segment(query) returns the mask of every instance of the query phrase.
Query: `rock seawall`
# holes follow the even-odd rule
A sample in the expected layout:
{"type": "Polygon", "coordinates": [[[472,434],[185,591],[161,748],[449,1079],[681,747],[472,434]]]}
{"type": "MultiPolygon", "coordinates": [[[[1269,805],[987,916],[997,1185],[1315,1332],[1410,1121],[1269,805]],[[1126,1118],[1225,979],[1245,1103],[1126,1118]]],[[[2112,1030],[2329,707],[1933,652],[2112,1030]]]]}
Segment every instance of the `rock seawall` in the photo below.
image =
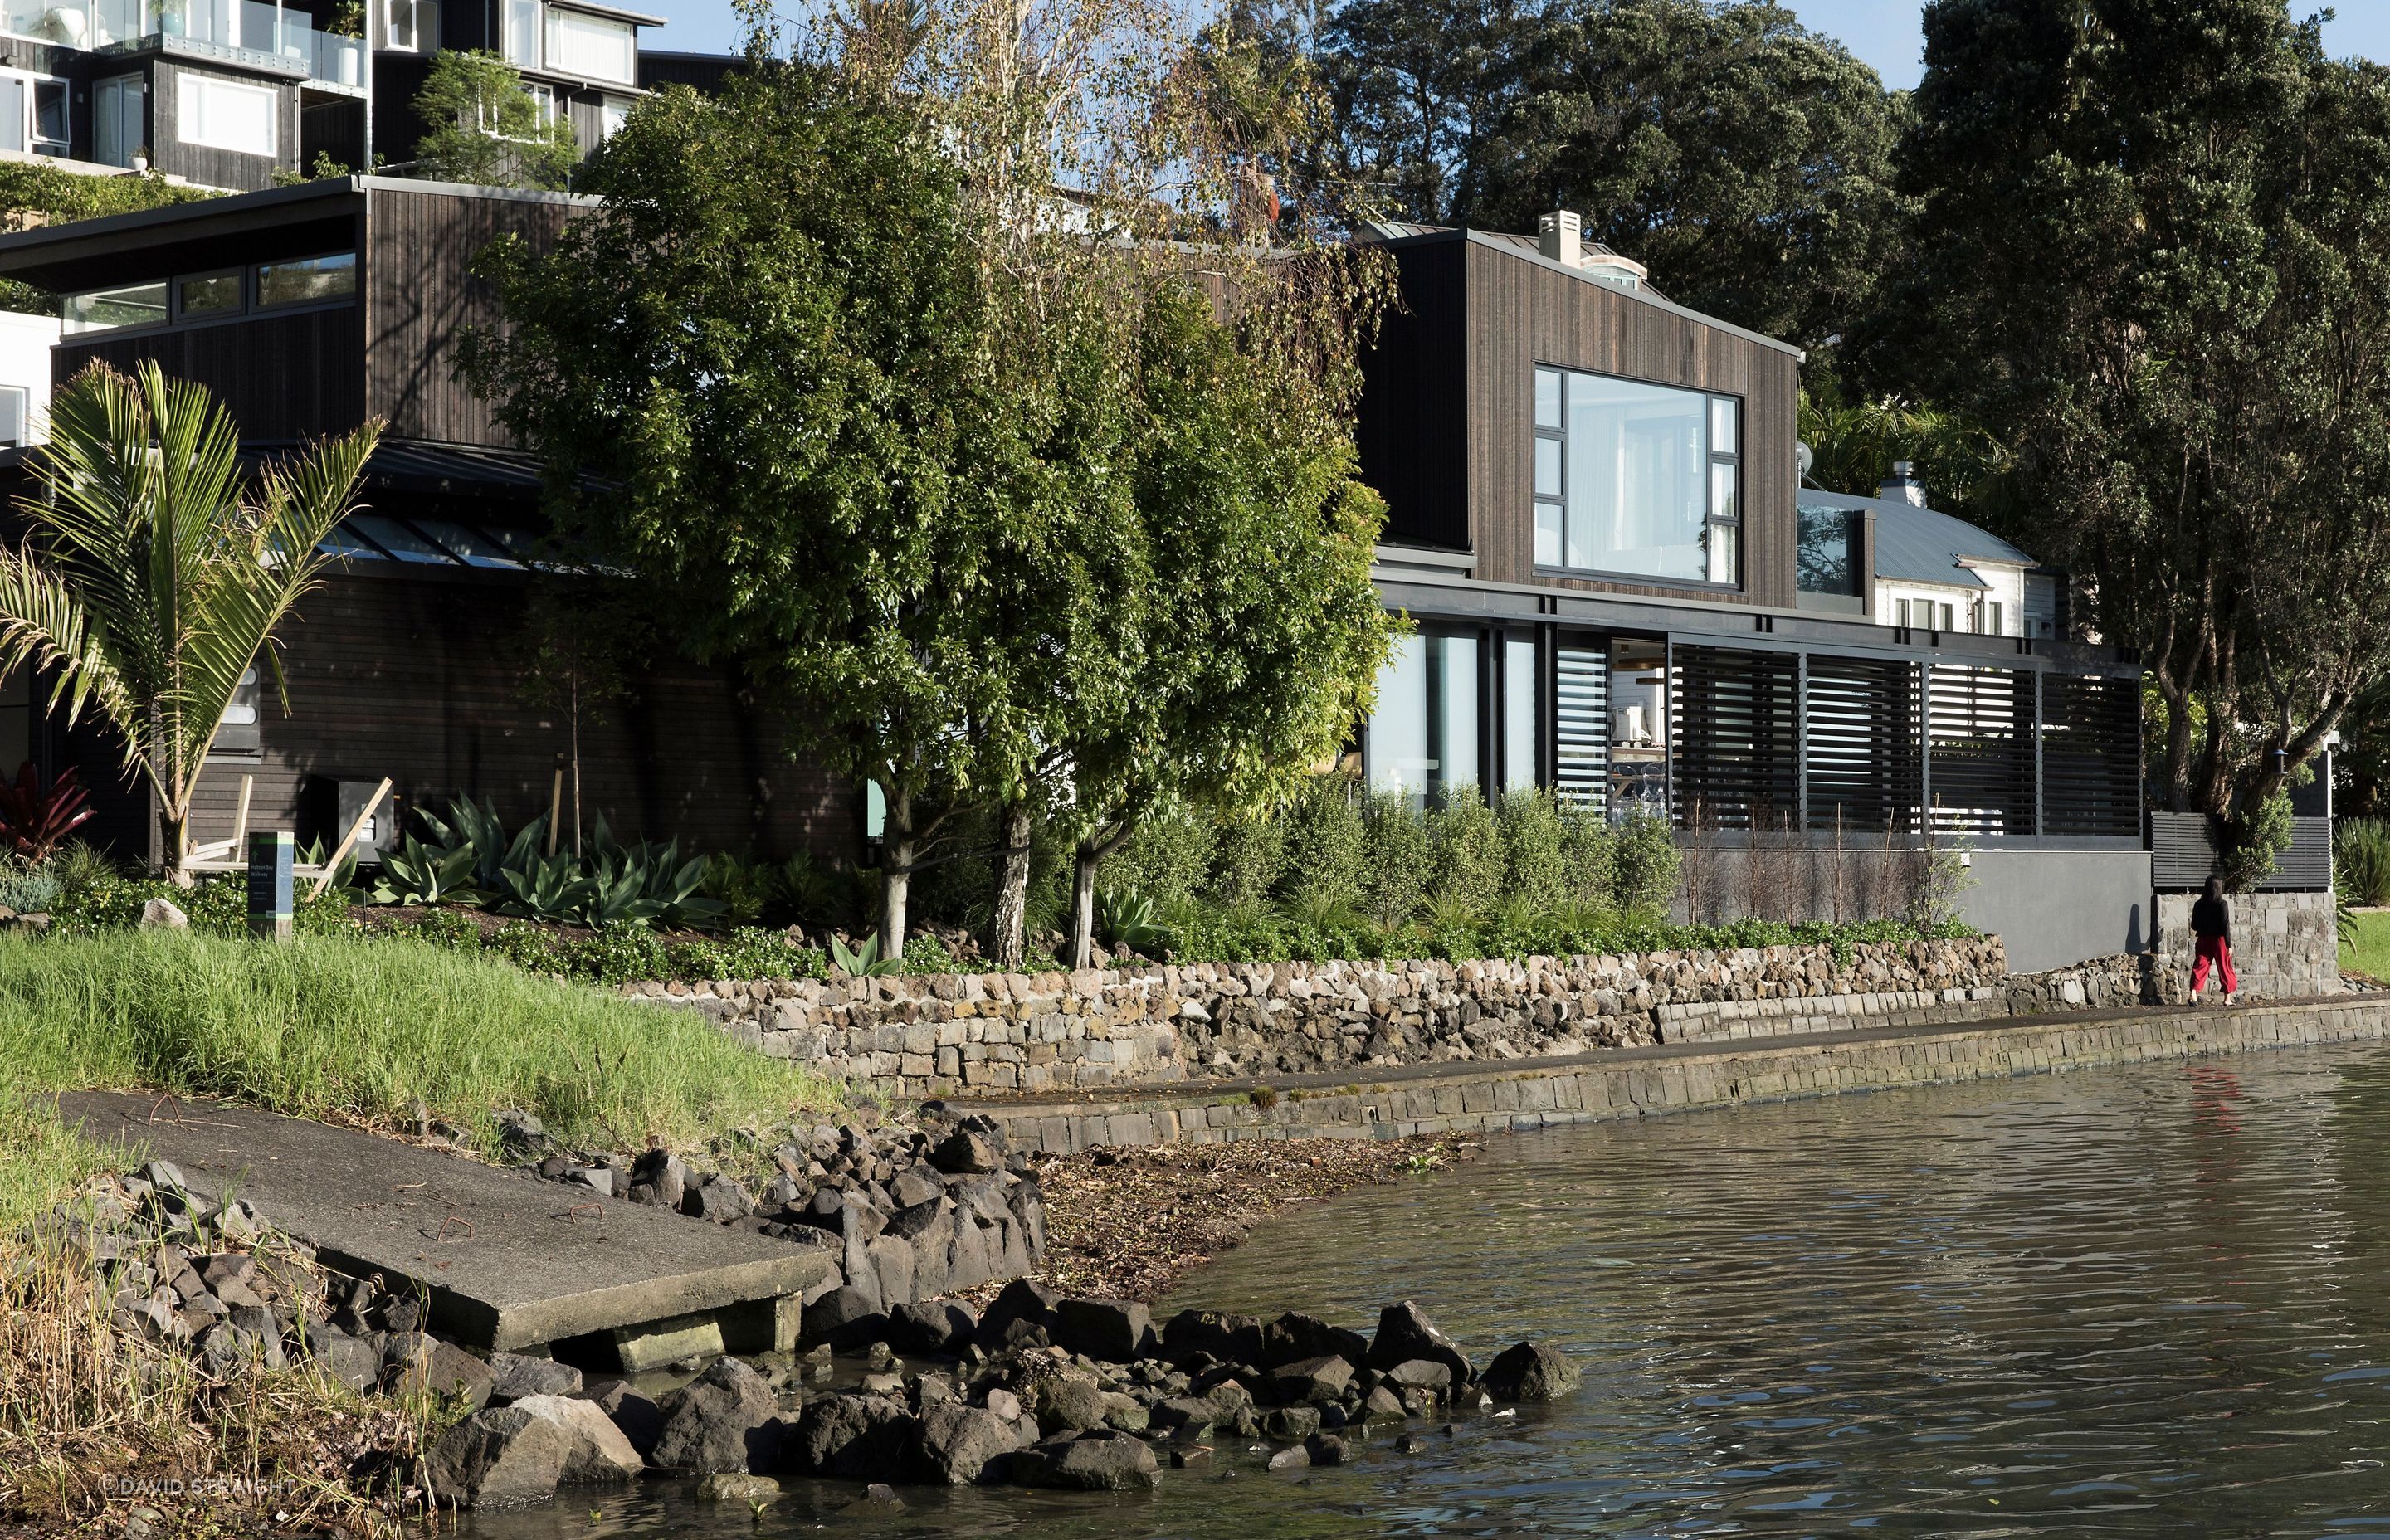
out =
{"type": "Polygon", "coordinates": [[[2138,959],[2116,957],[2029,979],[2010,976],[1998,937],[1831,948],[1820,945],[1554,958],[1176,965],[1068,972],[624,985],[632,996],[700,1010],[760,1051],[806,1063],[887,1098],[1047,1092],[1364,1068],[1545,1057],[1601,1047],[1818,1031],[1838,1026],[1918,1024],[2137,1003],[2144,987],[2138,959]]]}

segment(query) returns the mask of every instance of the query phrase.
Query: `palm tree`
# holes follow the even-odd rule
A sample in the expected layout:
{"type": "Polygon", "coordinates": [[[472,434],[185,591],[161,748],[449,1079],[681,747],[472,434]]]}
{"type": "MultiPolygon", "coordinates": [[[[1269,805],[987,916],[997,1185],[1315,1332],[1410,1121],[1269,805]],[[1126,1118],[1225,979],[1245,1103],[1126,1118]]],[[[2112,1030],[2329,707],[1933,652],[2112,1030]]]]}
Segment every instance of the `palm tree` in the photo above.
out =
{"type": "Polygon", "coordinates": [[[330,560],[320,544],[351,507],[355,482],[382,430],[379,420],[252,471],[242,465],[236,425],[203,385],[166,379],[154,362],[142,362],[131,378],[96,363],[75,377],[52,402],[50,440],[30,462],[39,491],[18,505],[32,532],[20,549],[0,548],[0,678],[22,666],[53,672],[52,706],[64,702],[70,726],[88,703],[123,738],[125,767],[146,776],[157,797],[169,870],[179,873],[187,853],[190,802],[219,724],[245,672],[261,661],[283,688],[274,631],[330,560]]]}

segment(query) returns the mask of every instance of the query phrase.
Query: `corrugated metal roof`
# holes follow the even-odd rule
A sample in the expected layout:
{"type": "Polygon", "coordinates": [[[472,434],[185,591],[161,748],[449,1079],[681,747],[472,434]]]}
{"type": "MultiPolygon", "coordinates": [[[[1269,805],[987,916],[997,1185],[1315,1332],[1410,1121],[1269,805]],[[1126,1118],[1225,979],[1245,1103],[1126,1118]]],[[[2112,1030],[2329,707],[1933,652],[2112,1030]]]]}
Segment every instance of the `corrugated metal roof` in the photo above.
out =
{"type": "Polygon", "coordinates": [[[1803,489],[1798,495],[1802,505],[1864,509],[1877,516],[1874,568],[1877,578],[1976,589],[1989,586],[1979,575],[1960,563],[1964,559],[2031,568],[2039,565],[2035,558],[1989,532],[1956,517],[1895,499],[1868,498],[1803,489]]]}

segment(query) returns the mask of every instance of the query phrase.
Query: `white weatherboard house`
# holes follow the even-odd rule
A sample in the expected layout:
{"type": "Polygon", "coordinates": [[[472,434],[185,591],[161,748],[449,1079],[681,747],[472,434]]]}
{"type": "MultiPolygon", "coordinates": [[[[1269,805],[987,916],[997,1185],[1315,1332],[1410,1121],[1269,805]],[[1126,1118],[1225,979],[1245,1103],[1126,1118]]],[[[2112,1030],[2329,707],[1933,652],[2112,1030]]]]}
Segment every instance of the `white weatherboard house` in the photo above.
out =
{"type": "Polygon", "coordinates": [[[1802,491],[1804,578],[1806,602],[1820,608],[1844,605],[1866,613],[1875,624],[1940,634],[2052,639],[2057,630],[2057,581],[2027,552],[1972,523],[1929,507],[1911,462],[1901,461],[1872,499],[1802,491]],[[1828,559],[1813,557],[1811,549],[1834,550],[1812,538],[1818,529],[1839,533],[1844,520],[1862,517],[1868,525],[1867,548],[1875,583],[1867,601],[1826,597],[1853,594],[1857,586],[1828,559]]]}

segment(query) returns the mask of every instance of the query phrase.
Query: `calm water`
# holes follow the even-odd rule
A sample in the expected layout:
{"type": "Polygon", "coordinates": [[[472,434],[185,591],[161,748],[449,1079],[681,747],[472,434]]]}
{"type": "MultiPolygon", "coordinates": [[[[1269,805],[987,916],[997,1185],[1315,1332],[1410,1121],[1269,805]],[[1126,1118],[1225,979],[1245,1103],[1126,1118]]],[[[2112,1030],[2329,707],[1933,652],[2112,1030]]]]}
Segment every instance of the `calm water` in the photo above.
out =
{"type": "Polygon", "coordinates": [[[1414,1296],[1480,1359],[1523,1334],[1563,1343],[1588,1372],[1577,1399],[1499,1420],[1471,1418],[1413,1457],[1377,1442],[1349,1467],[1273,1476],[1239,1454],[1214,1474],[1170,1473],[1153,1496],[912,1493],[906,1516],[862,1521],[828,1513],[854,1489],[797,1491],[759,1525],[653,1485],[592,1517],[585,1503],[467,1525],[487,1540],[595,1535],[948,1534],[1044,1536],[1358,1536],[1377,1534],[2384,1536],[2390,1529],[2390,1052],[2322,1050],[1895,1093],[1520,1136],[1454,1173],[1401,1183],[1279,1221],[1187,1285],[1171,1305],[1300,1309],[1365,1325],[1381,1301],[1414,1296]]]}

